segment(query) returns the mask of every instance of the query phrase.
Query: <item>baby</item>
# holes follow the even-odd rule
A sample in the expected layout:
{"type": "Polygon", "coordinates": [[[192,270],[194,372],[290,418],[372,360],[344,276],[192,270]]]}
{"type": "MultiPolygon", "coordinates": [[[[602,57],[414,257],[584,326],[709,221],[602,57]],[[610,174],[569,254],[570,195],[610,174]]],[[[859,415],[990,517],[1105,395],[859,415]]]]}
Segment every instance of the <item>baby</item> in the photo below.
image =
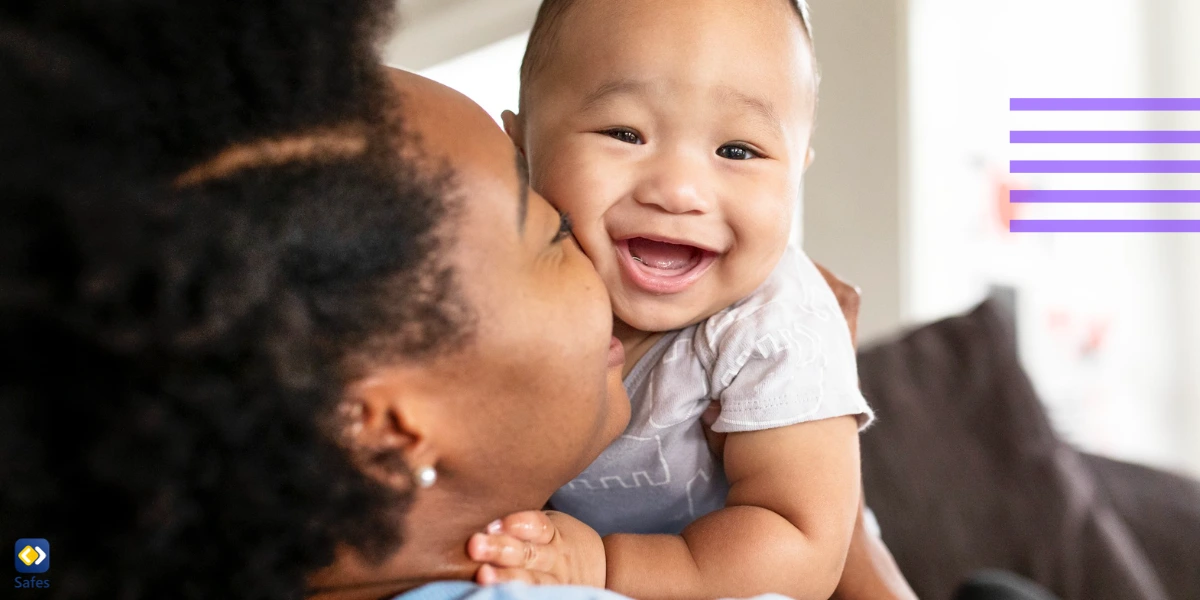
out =
{"type": "Polygon", "coordinates": [[[623,436],[580,476],[553,496],[551,506],[562,513],[520,513],[495,524],[468,545],[484,582],[513,578],[604,586],[635,598],[709,598],[773,592],[824,600],[832,594],[843,567],[860,497],[857,430],[872,418],[859,390],[850,333],[834,296],[815,266],[788,238],[806,164],[816,102],[816,76],[806,9],[792,0],[546,0],[539,11],[522,66],[520,115],[504,114],[505,128],[529,162],[532,186],[570,218],[576,239],[605,281],[613,304],[616,334],[627,354],[626,384],[632,404],[631,421],[623,436]],[[700,419],[712,399],[721,405],[712,430],[729,434],[721,457],[712,455],[700,419]]]}

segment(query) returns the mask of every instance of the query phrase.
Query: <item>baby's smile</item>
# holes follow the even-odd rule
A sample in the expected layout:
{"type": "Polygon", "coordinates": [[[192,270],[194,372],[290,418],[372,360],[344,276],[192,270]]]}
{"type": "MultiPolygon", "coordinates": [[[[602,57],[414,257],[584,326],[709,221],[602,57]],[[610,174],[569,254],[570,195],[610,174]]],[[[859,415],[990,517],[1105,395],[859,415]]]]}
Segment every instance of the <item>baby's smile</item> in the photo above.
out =
{"type": "Polygon", "coordinates": [[[720,255],[715,251],[682,241],[640,236],[634,236],[614,242],[624,281],[643,291],[657,295],[665,295],[679,293],[689,288],[705,275],[720,255]]]}

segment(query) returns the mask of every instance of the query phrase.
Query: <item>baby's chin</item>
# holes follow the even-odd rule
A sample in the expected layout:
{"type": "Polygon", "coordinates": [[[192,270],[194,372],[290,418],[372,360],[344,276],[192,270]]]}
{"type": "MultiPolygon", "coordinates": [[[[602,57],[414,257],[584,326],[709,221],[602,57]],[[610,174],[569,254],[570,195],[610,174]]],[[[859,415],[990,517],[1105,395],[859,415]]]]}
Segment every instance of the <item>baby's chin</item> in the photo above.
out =
{"type": "Polygon", "coordinates": [[[614,316],[629,327],[644,332],[664,332],[682,329],[704,320],[719,311],[720,307],[714,309],[707,306],[701,307],[688,306],[678,298],[666,297],[656,297],[651,300],[613,298],[614,316]]]}

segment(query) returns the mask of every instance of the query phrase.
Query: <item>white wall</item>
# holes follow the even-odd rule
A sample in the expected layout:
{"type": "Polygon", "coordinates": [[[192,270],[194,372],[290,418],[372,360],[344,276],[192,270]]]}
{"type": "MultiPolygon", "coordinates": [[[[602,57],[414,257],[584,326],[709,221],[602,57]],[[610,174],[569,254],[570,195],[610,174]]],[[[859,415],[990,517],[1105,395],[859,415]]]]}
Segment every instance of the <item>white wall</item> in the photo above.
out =
{"type": "MultiPolygon", "coordinates": [[[[1200,176],[1099,175],[1007,175],[1009,159],[1089,159],[1200,158],[1200,147],[1129,145],[1009,145],[1008,132],[1013,129],[1200,129],[1200,115],[1179,113],[1009,113],[1009,97],[1106,97],[1197,96],[1197,43],[1180,12],[1198,10],[1195,0],[1143,2],[1117,0],[913,0],[909,36],[912,45],[910,258],[906,316],[923,321],[961,311],[982,298],[990,284],[1003,283],[1019,289],[1021,356],[1057,427],[1067,438],[1088,450],[1200,474],[1200,454],[1195,447],[1200,379],[1196,363],[1200,345],[1196,290],[1199,270],[1196,236],[1149,234],[1009,234],[999,211],[1009,209],[1000,184],[1050,189],[1191,188],[1200,187],[1200,176]],[[1097,331],[1105,333],[1098,347],[1086,350],[1097,331]]],[[[1200,206],[1018,206],[1021,218],[1200,218],[1200,206]]]]}
{"type": "Polygon", "coordinates": [[[422,75],[462,92],[477,103],[502,126],[501,115],[504,110],[517,111],[519,98],[519,71],[528,37],[528,30],[493,43],[463,55],[419,71],[422,75]]]}
{"type": "MultiPolygon", "coordinates": [[[[1171,280],[1175,282],[1171,315],[1175,317],[1172,328],[1176,341],[1175,370],[1176,395],[1172,418],[1182,442],[1181,452],[1191,473],[1200,475],[1200,235],[1172,236],[1166,240],[1165,263],[1171,280]]],[[[1159,0],[1148,3],[1146,28],[1150,54],[1146,65],[1149,75],[1149,89],[1155,97],[1200,97],[1200,36],[1196,35],[1195,24],[1200,22],[1200,3],[1193,0],[1159,0]]],[[[1176,146],[1163,147],[1167,159],[1194,159],[1200,157],[1195,149],[1176,146]]],[[[1200,218],[1193,207],[1171,207],[1167,218],[1200,218]]],[[[1200,129],[1200,115],[1192,115],[1188,123],[1190,129],[1200,129]]],[[[1156,123],[1157,128],[1182,128],[1178,122],[1156,123]]],[[[1193,180],[1193,185],[1200,185],[1200,181],[1193,180]]]]}

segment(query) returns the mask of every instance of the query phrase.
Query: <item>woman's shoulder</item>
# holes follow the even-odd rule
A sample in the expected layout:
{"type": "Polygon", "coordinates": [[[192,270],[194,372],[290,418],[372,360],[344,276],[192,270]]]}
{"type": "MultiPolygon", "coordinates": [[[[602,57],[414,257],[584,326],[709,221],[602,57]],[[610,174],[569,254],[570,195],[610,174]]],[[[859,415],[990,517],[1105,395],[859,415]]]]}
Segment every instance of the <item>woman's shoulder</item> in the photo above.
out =
{"type": "Polygon", "coordinates": [[[531,586],[519,583],[512,583],[482,587],[469,582],[455,581],[457,582],[440,582],[424,586],[395,598],[394,600],[630,600],[624,596],[605,590],[589,587],[567,586],[531,586]]]}

